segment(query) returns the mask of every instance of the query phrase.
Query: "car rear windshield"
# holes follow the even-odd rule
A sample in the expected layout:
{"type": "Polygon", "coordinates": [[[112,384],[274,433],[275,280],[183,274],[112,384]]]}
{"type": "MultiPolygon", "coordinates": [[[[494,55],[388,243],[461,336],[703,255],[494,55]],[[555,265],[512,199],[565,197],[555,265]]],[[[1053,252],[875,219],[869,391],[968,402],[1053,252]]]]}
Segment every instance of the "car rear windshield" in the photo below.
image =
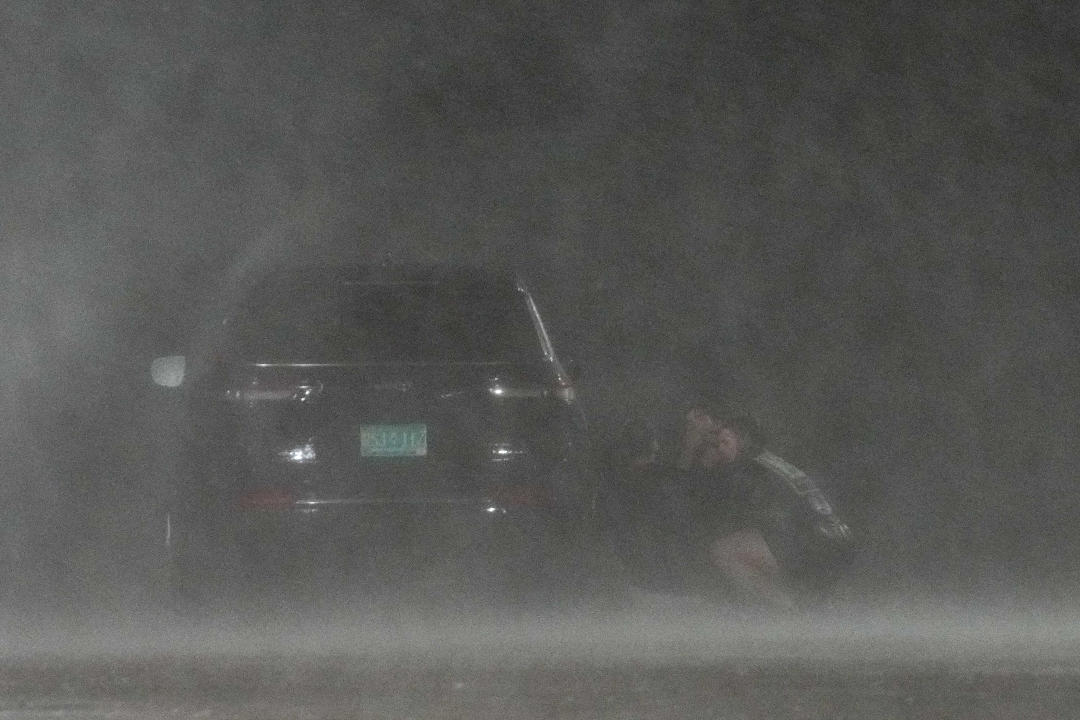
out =
{"type": "Polygon", "coordinates": [[[492,362],[534,360],[540,356],[540,343],[523,293],[514,288],[493,287],[479,283],[330,284],[307,281],[269,285],[253,293],[229,322],[233,348],[247,359],[262,361],[306,362],[492,362]]]}

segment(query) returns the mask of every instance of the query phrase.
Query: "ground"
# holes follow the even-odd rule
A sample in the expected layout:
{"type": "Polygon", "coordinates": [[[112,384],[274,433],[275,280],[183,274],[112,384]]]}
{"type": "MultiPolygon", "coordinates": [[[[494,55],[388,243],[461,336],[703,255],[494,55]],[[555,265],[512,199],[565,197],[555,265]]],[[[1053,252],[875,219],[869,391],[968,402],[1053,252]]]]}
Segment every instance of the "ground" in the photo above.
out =
{"type": "Polygon", "coordinates": [[[654,598],[618,611],[580,609],[566,616],[481,613],[415,617],[389,610],[363,616],[335,613],[263,613],[241,617],[178,619],[152,613],[69,618],[5,619],[0,664],[0,718],[662,718],[847,718],[867,720],[878,718],[1066,718],[1080,716],[1080,645],[1072,618],[911,614],[843,610],[812,617],[768,618],[746,614],[719,615],[714,608],[665,603],[654,598]]]}
{"type": "Polygon", "coordinates": [[[1000,673],[949,668],[894,665],[855,669],[827,663],[821,667],[775,662],[752,662],[639,664],[541,663],[504,668],[496,664],[476,666],[430,666],[399,660],[380,667],[349,657],[232,658],[188,656],[94,661],[9,663],[2,668],[0,717],[11,718],[451,718],[843,718],[870,720],[877,718],[1068,718],[1080,711],[1080,687],[1075,676],[1000,673]]]}

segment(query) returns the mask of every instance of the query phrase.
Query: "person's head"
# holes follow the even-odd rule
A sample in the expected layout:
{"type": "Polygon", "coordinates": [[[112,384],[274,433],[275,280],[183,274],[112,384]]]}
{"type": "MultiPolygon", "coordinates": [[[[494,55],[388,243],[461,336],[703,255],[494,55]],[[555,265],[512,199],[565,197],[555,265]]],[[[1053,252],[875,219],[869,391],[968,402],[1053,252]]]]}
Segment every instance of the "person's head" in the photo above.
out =
{"type": "Polygon", "coordinates": [[[703,450],[702,463],[705,467],[728,464],[735,461],[741,453],[744,447],[743,438],[731,428],[723,425],[718,425],[711,440],[703,450]]]}
{"type": "Polygon", "coordinates": [[[742,413],[725,415],[718,421],[721,427],[737,436],[742,453],[759,452],[766,445],[766,436],[759,423],[752,416],[742,413]]]}
{"type": "Polygon", "coordinates": [[[709,469],[729,464],[737,459],[743,448],[742,438],[732,429],[709,417],[707,421],[708,425],[701,434],[695,457],[695,464],[702,468],[709,469]]]}
{"type": "Polygon", "coordinates": [[[723,409],[714,404],[702,403],[690,409],[687,415],[687,441],[692,464],[708,469],[730,464],[746,454],[755,452],[764,444],[764,438],[759,425],[751,416],[743,414],[725,413],[723,409]]]}

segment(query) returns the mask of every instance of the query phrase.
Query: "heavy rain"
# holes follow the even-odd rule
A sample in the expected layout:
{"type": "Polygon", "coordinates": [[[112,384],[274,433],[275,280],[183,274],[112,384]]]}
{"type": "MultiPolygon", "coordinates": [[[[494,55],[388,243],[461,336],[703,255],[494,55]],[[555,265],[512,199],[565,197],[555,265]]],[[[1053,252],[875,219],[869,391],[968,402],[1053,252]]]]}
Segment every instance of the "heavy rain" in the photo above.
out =
{"type": "Polygon", "coordinates": [[[0,279],[0,715],[7,717],[1070,717],[1078,712],[1079,466],[1080,162],[1077,135],[1080,12],[1066,5],[744,4],[725,2],[265,2],[47,3],[13,0],[0,7],[0,279]],[[812,610],[783,614],[687,590],[641,586],[611,553],[591,560],[586,594],[572,603],[476,604],[435,584],[377,587],[311,582],[298,593],[266,593],[227,608],[178,608],[162,589],[164,520],[180,442],[179,404],[149,373],[153,359],[181,355],[210,332],[247,277],[281,269],[356,264],[493,263],[525,277],[560,357],[575,367],[574,393],[596,445],[612,440],[627,418],[650,418],[671,435],[695,398],[720,397],[749,412],[768,433],[769,447],[816,478],[860,540],[857,556],[812,610]]]}

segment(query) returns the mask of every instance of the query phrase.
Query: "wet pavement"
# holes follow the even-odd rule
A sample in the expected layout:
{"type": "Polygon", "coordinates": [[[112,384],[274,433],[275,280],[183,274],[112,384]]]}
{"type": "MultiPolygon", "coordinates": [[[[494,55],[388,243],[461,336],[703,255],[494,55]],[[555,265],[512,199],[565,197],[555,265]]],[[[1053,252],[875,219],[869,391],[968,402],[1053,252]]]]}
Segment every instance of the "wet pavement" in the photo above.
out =
{"type": "Polygon", "coordinates": [[[0,718],[777,718],[973,718],[1080,718],[1080,656],[1075,623],[1064,617],[887,617],[839,613],[817,618],[718,617],[699,608],[646,607],[617,613],[582,613],[569,617],[478,616],[408,617],[392,613],[358,618],[271,615],[177,621],[164,616],[83,618],[25,625],[6,617],[0,661],[0,718]]]}
{"type": "Polygon", "coordinates": [[[0,718],[76,717],[81,718],[765,718],[1071,718],[1080,713],[1080,683],[1075,675],[987,672],[929,666],[811,667],[801,664],[738,662],[707,664],[617,664],[539,663],[507,668],[499,665],[418,665],[400,661],[377,664],[346,658],[297,657],[283,658],[162,657],[74,662],[42,659],[4,665],[0,673],[0,718]]]}

